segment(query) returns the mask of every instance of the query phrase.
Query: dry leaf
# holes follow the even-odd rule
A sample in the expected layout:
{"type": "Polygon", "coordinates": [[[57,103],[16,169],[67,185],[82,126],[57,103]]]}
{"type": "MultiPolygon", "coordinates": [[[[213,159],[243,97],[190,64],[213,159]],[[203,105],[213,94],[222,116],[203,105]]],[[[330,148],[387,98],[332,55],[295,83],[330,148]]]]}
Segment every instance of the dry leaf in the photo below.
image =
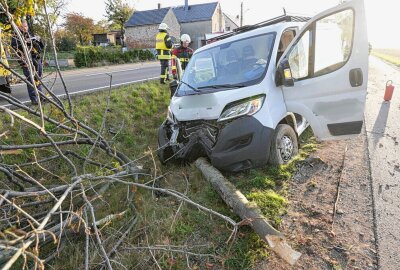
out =
{"type": "Polygon", "coordinates": [[[175,260],[172,258],[168,258],[167,261],[168,265],[173,266],[175,264],[175,260]]]}
{"type": "Polygon", "coordinates": [[[206,262],[205,264],[207,269],[213,269],[214,265],[214,264],[206,262]]]}

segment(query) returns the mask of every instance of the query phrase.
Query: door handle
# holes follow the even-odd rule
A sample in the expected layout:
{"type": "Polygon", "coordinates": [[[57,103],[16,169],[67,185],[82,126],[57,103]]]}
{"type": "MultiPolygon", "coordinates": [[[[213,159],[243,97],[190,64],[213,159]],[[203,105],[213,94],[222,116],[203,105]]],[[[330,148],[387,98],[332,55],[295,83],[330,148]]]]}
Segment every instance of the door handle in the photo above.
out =
{"type": "Polygon", "coordinates": [[[360,68],[357,68],[350,70],[349,74],[349,78],[351,86],[353,87],[357,87],[362,85],[363,83],[363,74],[361,69],[360,68]]]}

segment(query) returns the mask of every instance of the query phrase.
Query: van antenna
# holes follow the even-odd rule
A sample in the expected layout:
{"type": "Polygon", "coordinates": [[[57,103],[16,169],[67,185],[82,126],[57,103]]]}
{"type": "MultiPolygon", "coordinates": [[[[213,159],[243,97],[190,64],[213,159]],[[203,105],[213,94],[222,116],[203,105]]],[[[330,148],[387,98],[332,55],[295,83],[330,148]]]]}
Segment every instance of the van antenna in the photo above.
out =
{"type": "Polygon", "coordinates": [[[284,7],[283,8],[284,16],[286,16],[286,11],[284,7]]]}

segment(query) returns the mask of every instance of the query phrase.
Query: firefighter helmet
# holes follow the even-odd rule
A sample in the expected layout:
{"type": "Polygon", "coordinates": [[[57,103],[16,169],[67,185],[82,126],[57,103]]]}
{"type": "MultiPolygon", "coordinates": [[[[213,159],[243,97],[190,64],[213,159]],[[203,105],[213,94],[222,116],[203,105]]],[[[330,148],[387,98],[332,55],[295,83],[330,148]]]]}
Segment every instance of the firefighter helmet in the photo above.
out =
{"type": "Polygon", "coordinates": [[[159,27],[157,28],[160,30],[165,30],[169,29],[168,25],[165,23],[160,23],[159,27]]]}
{"type": "Polygon", "coordinates": [[[191,39],[189,35],[187,34],[183,34],[180,39],[182,43],[183,42],[187,42],[190,43],[191,41],[191,39]]]}

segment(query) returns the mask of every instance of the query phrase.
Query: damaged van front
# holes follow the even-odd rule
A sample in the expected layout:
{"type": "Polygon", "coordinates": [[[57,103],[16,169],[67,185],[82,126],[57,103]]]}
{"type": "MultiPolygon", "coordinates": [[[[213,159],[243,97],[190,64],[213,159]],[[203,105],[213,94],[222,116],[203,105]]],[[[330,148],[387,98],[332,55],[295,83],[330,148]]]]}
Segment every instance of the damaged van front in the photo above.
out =
{"type": "MultiPolygon", "coordinates": [[[[159,130],[159,156],[162,163],[172,159],[191,161],[200,156],[208,156],[214,166],[222,170],[237,171],[266,163],[269,150],[269,138],[273,130],[265,125],[256,117],[263,109],[266,97],[266,88],[260,86],[267,73],[275,41],[276,32],[262,33],[256,35],[246,36],[226,42],[213,44],[194,54],[171,101],[167,118],[159,130]]],[[[264,116],[269,113],[264,110],[264,116]]]]}
{"type": "Polygon", "coordinates": [[[200,156],[207,156],[216,168],[228,171],[237,171],[269,163],[277,165],[286,163],[298,153],[298,138],[310,124],[315,137],[320,140],[345,139],[360,133],[362,130],[368,78],[368,40],[365,19],[364,2],[360,0],[351,0],[320,13],[305,22],[302,18],[283,16],[261,23],[253,27],[246,27],[218,41],[197,50],[190,61],[171,101],[167,118],[159,129],[159,147],[158,154],[162,163],[172,160],[186,160],[191,161],[200,156]]]}

